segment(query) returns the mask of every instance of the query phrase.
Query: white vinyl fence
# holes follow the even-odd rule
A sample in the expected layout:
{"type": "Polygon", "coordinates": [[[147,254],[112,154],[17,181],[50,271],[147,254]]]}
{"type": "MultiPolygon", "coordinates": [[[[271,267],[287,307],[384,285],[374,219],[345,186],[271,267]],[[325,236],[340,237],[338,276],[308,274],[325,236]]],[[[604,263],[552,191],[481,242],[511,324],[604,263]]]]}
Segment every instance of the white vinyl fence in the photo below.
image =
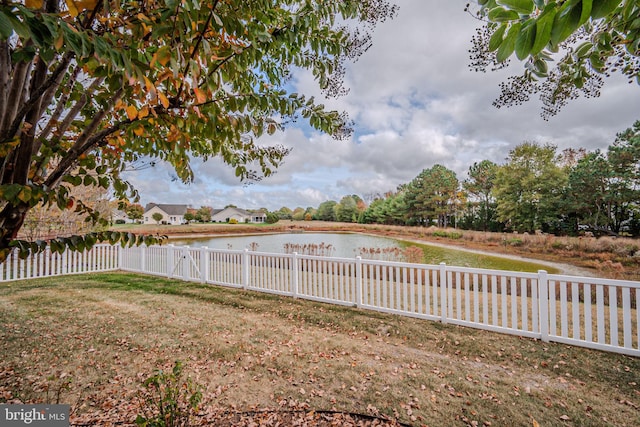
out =
{"type": "Polygon", "coordinates": [[[339,304],[483,329],[636,356],[640,356],[640,282],[602,279],[548,274],[544,271],[529,273],[447,266],[355,259],[231,250],[166,246],[124,248],[113,246],[98,245],[86,253],[41,254],[23,261],[11,256],[0,268],[0,281],[98,271],[121,270],[271,293],[335,304],[339,304]]]}

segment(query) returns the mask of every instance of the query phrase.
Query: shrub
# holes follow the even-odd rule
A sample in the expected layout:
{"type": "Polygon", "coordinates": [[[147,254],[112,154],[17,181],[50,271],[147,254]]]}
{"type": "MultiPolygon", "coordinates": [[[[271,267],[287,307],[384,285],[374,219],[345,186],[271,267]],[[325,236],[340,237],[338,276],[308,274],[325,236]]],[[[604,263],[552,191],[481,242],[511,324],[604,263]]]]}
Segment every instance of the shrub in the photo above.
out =
{"type": "Polygon", "coordinates": [[[556,240],[551,243],[551,247],[554,249],[559,250],[567,249],[571,249],[571,245],[567,242],[565,242],[560,240],[556,240]]]}
{"type": "Polygon", "coordinates": [[[277,223],[280,219],[278,215],[274,213],[269,212],[267,214],[265,222],[268,224],[273,224],[277,223]]]}
{"type": "Polygon", "coordinates": [[[232,218],[230,219],[229,219],[228,223],[231,224],[238,224],[238,220],[236,218],[232,218]]]}
{"type": "Polygon", "coordinates": [[[433,236],[438,237],[453,239],[460,239],[464,236],[461,232],[455,231],[449,232],[440,230],[437,230],[433,232],[433,236]]]}
{"type": "Polygon", "coordinates": [[[523,244],[523,240],[519,238],[510,238],[505,241],[506,244],[510,246],[522,246],[523,244]]]}
{"type": "Polygon", "coordinates": [[[158,371],[152,376],[145,380],[143,384],[146,390],[144,398],[145,405],[143,409],[144,414],[139,414],[134,422],[140,427],[185,427],[190,425],[190,418],[197,410],[202,397],[202,393],[199,386],[193,383],[190,378],[183,379],[183,366],[180,361],[176,361],[171,372],[158,371]]]}

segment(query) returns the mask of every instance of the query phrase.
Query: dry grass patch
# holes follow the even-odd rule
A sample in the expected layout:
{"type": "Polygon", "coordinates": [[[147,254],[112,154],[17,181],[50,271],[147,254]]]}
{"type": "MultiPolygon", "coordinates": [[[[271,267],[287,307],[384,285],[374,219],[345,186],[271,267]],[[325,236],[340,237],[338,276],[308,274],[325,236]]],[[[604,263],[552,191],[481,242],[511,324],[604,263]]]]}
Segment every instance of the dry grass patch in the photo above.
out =
{"type": "Polygon", "coordinates": [[[142,381],[159,368],[170,368],[175,360],[183,361],[188,375],[204,388],[203,412],[214,413],[216,409],[307,408],[387,415],[415,425],[531,425],[534,419],[541,425],[640,425],[640,360],[628,357],[385,314],[235,290],[128,274],[98,274],[57,279],[25,281],[0,286],[0,402],[24,402],[71,403],[74,421],[105,425],[109,422],[131,423],[140,412],[139,395],[142,381]]]}

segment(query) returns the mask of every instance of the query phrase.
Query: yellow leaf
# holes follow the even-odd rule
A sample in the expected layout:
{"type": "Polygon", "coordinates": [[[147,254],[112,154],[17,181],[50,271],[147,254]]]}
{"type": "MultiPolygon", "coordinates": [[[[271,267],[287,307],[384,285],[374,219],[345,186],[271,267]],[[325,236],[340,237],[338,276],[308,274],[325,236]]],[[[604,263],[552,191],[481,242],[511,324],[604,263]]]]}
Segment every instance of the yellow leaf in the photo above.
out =
{"type": "Polygon", "coordinates": [[[171,50],[169,46],[164,46],[159,49],[158,50],[154,56],[157,60],[162,66],[166,66],[169,62],[171,59],[171,50]]]}
{"type": "Polygon", "coordinates": [[[134,133],[138,136],[142,136],[144,133],[145,132],[144,127],[140,126],[139,126],[134,129],[134,133]]]}
{"type": "Polygon", "coordinates": [[[43,4],[43,0],[26,0],[25,2],[25,6],[28,8],[35,9],[39,9],[41,8],[43,4]]]}
{"type": "Polygon", "coordinates": [[[126,109],[126,113],[130,121],[131,120],[135,120],[137,117],[138,112],[137,111],[136,107],[132,105],[129,105],[126,109]]]}
{"type": "Polygon", "coordinates": [[[54,47],[58,50],[60,50],[64,45],[64,40],[63,33],[60,33],[54,43],[54,47]]]}
{"type": "Polygon", "coordinates": [[[32,196],[32,191],[31,187],[25,186],[24,186],[17,196],[19,200],[26,203],[29,202],[32,196]]]}
{"type": "Polygon", "coordinates": [[[91,11],[95,9],[99,0],[75,0],[75,2],[78,8],[82,10],[89,10],[91,11]]]}
{"type": "Polygon", "coordinates": [[[5,157],[9,155],[13,150],[13,149],[19,145],[20,141],[20,137],[16,137],[12,140],[10,140],[6,142],[0,143],[0,157],[5,157]]]}
{"type": "Polygon", "coordinates": [[[70,14],[72,17],[76,17],[79,13],[79,11],[75,4],[76,3],[72,0],[65,0],[66,3],[70,14]]]}
{"type": "MultiPolygon", "coordinates": [[[[98,0],[65,0],[69,11],[69,13],[72,17],[76,17],[82,12],[86,10],[92,11],[96,7],[98,0]]],[[[39,2],[42,3],[42,1],[39,2]]]]}
{"type": "Polygon", "coordinates": [[[149,91],[155,90],[155,88],[153,84],[150,79],[146,76],[143,76],[144,81],[146,90],[149,91]]]}
{"type": "Polygon", "coordinates": [[[149,98],[152,102],[155,102],[157,97],[156,89],[152,82],[145,76],[143,76],[145,87],[146,91],[147,89],[147,94],[149,98]]]}
{"type": "Polygon", "coordinates": [[[198,103],[202,103],[206,102],[206,95],[203,91],[196,87],[193,90],[196,97],[196,99],[198,103]]]}
{"type": "Polygon", "coordinates": [[[149,108],[146,106],[143,107],[143,108],[138,111],[137,118],[140,119],[141,119],[149,115],[149,108]]]}
{"type": "Polygon", "coordinates": [[[158,95],[160,102],[164,107],[164,108],[168,108],[170,104],[168,99],[163,93],[159,92],[158,95]]]}

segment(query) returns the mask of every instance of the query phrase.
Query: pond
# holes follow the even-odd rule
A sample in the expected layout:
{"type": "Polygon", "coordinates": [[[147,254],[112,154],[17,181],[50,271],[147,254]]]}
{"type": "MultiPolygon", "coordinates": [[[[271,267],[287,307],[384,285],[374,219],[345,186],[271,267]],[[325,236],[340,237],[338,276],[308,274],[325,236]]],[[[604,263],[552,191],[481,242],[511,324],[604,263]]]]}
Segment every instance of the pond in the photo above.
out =
{"type": "Polygon", "coordinates": [[[411,246],[419,247],[424,252],[422,263],[437,264],[443,262],[453,266],[507,270],[514,271],[534,272],[543,269],[551,273],[558,272],[549,266],[501,257],[474,253],[466,251],[452,249],[376,236],[354,233],[323,233],[306,232],[300,233],[265,234],[253,235],[211,237],[192,239],[172,239],[170,243],[176,245],[187,245],[193,247],[201,247],[205,246],[214,249],[228,249],[239,250],[248,249],[261,252],[280,253],[289,253],[294,252],[310,254],[348,258],[360,257],[370,259],[377,259],[393,261],[402,261],[401,256],[404,249],[411,246]]]}

